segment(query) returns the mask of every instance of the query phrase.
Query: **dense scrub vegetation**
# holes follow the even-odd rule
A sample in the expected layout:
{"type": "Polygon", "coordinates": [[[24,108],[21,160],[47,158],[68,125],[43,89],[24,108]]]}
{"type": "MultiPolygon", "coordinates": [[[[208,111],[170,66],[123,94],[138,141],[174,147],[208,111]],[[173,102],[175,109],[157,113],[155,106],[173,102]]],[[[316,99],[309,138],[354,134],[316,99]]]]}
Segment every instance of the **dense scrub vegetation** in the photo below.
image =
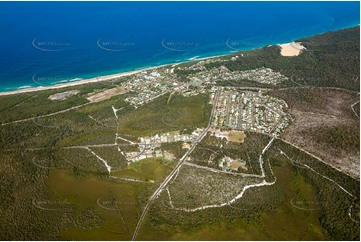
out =
{"type": "MultiPolygon", "coordinates": [[[[303,44],[306,48],[298,57],[284,57],[280,55],[280,47],[277,46],[265,47],[261,49],[250,51],[243,51],[235,55],[243,54],[243,56],[234,61],[230,61],[222,63],[216,62],[205,66],[209,69],[223,65],[232,71],[239,70],[246,70],[264,67],[270,68],[283,74],[292,79],[292,83],[288,84],[297,86],[302,85],[344,88],[357,91],[360,87],[360,82],[359,78],[360,74],[360,62],[359,58],[360,48],[359,44],[360,40],[360,27],[352,28],[301,39],[297,40],[303,44]]],[[[238,85],[250,84],[237,81],[234,85],[238,85]]]]}
{"type": "Polygon", "coordinates": [[[350,207],[359,208],[360,189],[360,185],[359,181],[315,159],[291,146],[279,141],[277,141],[267,154],[270,155],[271,165],[276,166],[283,166],[285,162],[291,165],[292,169],[298,174],[304,177],[305,181],[310,184],[316,189],[317,203],[320,207],[320,215],[319,219],[321,224],[326,230],[331,240],[359,240],[360,235],[359,232],[359,210],[354,210],[353,214],[349,215],[350,207]],[[293,160],[285,159],[281,160],[280,157],[284,157],[279,151],[281,150],[293,160]],[[346,189],[347,193],[339,187],[346,189]],[[307,168],[306,166],[312,169],[307,168]]]}
{"type": "Polygon", "coordinates": [[[194,130],[195,128],[206,127],[208,124],[212,105],[208,103],[209,99],[208,94],[201,94],[189,97],[184,97],[181,95],[175,95],[167,105],[169,94],[164,95],[159,97],[151,102],[140,107],[132,112],[120,116],[119,122],[120,126],[119,131],[123,134],[137,137],[154,135],[158,133],[162,133],[186,129],[190,131],[194,130]]]}
{"type": "Polygon", "coordinates": [[[116,80],[93,83],[72,87],[72,86],[59,89],[52,89],[41,91],[5,96],[0,96],[0,123],[4,123],[8,122],[47,114],[63,110],[78,105],[89,103],[90,102],[86,99],[91,93],[110,88],[126,80],[126,78],[116,80]],[[79,90],[79,93],[64,100],[60,101],[53,101],[47,98],[53,94],[70,90],[79,90]]]}
{"type": "MultiPolygon", "coordinates": [[[[207,94],[185,98],[177,94],[167,105],[168,95],[163,96],[135,110],[124,101],[127,95],[116,96],[102,102],[86,105],[79,109],[49,117],[0,126],[0,239],[5,240],[130,240],[141,213],[150,196],[176,164],[166,159],[147,159],[128,165],[124,157],[114,148],[93,148],[92,150],[110,161],[111,165],[119,169],[109,176],[103,164],[85,149],[63,149],[68,146],[91,144],[114,144],[117,122],[110,106],[125,107],[118,112],[120,131],[125,138],[134,141],[141,136],[177,130],[189,134],[195,127],[207,127],[211,108],[207,94]],[[129,182],[131,178],[138,182],[129,182]]],[[[342,173],[298,150],[278,140],[273,144],[264,157],[267,182],[277,181],[273,186],[255,187],[246,191],[241,199],[228,206],[189,213],[170,209],[167,193],[163,192],[152,206],[140,231],[139,239],[240,240],[359,240],[359,181],[342,173]],[[305,210],[295,207],[292,201],[298,202],[305,210]],[[286,153],[292,160],[281,154],[280,150],[286,153]],[[348,191],[352,196],[344,192],[340,186],[348,191]]],[[[282,73],[301,85],[340,87],[355,90],[359,89],[359,27],[300,40],[308,50],[297,57],[281,57],[279,48],[275,46],[247,52],[236,61],[231,61],[224,63],[230,70],[243,70],[261,67],[269,67],[282,73]]],[[[80,90],[79,94],[64,101],[54,102],[49,100],[48,96],[61,90],[51,90],[0,97],[0,123],[42,115],[87,103],[87,94],[112,86],[116,83],[94,83],[62,89],[61,91],[76,89],[80,90]]],[[[259,173],[258,159],[260,153],[269,140],[268,136],[246,132],[245,142],[241,144],[229,143],[207,136],[192,153],[193,161],[204,166],[213,150],[223,145],[221,154],[245,160],[249,168],[246,172],[259,173]]],[[[341,126],[335,129],[321,128],[313,138],[315,142],[319,142],[326,137],[331,148],[341,147],[345,151],[358,149],[359,139],[352,126],[341,126]]],[[[302,99],[306,109],[321,101],[316,93],[290,92],[290,105],[300,105],[297,100],[302,99]]],[[[171,152],[177,161],[185,152],[180,143],[162,144],[162,150],[171,152]]],[[[225,83],[231,85],[250,85],[244,81],[225,83]]],[[[352,110],[341,112],[345,116],[355,118],[352,110]]],[[[135,150],[134,146],[122,146],[126,151],[135,150]]],[[[194,197],[205,200],[208,196],[200,197],[195,192],[194,197]]],[[[211,68],[219,65],[215,63],[206,67],[211,68]]],[[[359,113],[359,104],[354,107],[359,113]]],[[[188,192],[193,192],[191,185],[188,192]]],[[[214,188],[208,186],[212,193],[214,188]]]]}
{"type": "Polygon", "coordinates": [[[180,239],[205,239],[226,238],[230,240],[248,239],[253,240],[287,239],[298,240],[359,240],[359,182],[319,161],[280,140],[276,140],[264,156],[267,181],[276,180],[275,184],[271,186],[252,188],[245,192],[242,198],[231,205],[219,208],[206,209],[190,213],[171,209],[166,192],[161,196],[153,206],[140,234],[140,239],[165,239],[169,240],[180,239]],[[347,190],[353,197],[344,192],[339,186],[347,190]],[[290,159],[280,152],[281,151],[288,155],[290,159]],[[353,212],[349,215],[350,207],[353,212]]]}
{"type": "Polygon", "coordinates": [[[342,155],[338,152],[343,152],[347,154],[351,152],[352,153],[359,152],[360,144],[359,127],[357,126],[342,125],[334,127],[320,127],[316,129],[310,131],[313,135],[311,136],[313,141],[320,143],[325,145],[328,150],[337,150],[334,155],[342,155]]]}
{"type": "Polygon", "coordinates": [[[192,162],[199,165],[206,166],[220,170],[219,165],[220,160],[226,156],[236,160],[240,159],[246,162],[247,169],[239,170],[243,173],[261,174],[260,173],[259,157],[262,152],[263,148],[266,146],[270,139],[268,136],[260,134],[253,132],[245,131],[245,141],[242,143],[228,142],[225,138],[221,139],[214,136],[207,135],[197,146],[190,156],[192,158],[192,162]]]}

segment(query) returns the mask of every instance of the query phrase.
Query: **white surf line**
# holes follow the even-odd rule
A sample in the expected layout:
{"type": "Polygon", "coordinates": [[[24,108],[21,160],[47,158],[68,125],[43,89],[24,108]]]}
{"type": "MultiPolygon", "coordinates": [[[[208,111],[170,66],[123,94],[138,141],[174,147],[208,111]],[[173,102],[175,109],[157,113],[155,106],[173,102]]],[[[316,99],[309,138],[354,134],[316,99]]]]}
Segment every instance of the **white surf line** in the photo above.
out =
{"type": "Polygon", "coordinates": [[[110,176],[111,170],[111,166],[108,165],[107,161],[102,158],[99,156],[89,148],[88,147],[84,148],[87,149],[89,151],[100,160],[102,161],[106,168],[110,176]]]}
{"type": "Polygon", "coordinates": [[[242,173],[238,173],[225,171],[219,170],[212,168],[199,165],[188,162],[184,162],[184,165],[186,165],[200,169],[202,169],[216,173],[220,173],[232,175],[237,176],[247,177],[251,177],[262,178],[262,176],[260,175],[252,174],[242,173]]]}
{"type": "Polygon", "coordinates": [[[316,171],[312,168],[309,166],[308,165],[293,161],[286,153],[282,151],[284,156],[286,156],[291,162],[292,163],[296,163],[301,165],[307,168],[324,178],[330,181],[339,187],[339,188],[352,197],[354,197],[354,195],[349,192],[344,188],[332,179],[323,175],[316,171]]]}
{"type": "Polygon", "coordinates": [[[361,101],[358,101],[356,102],[352,104],[351,103],[351,108],[354,113],[358,118],[359,116],[355,110],[354,109],[354,105],[355,105],[361,101]]]}

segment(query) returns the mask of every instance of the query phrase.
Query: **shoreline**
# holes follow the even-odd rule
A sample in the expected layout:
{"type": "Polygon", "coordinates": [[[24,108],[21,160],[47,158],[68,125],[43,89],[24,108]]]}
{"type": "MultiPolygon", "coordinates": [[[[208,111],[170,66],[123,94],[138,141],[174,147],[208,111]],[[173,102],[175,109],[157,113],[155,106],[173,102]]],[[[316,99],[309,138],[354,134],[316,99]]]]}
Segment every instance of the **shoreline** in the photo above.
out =
{"type": "Polygon", "coordinates": [[[180,62],[165,64],[149,67],[143,68],[138,70],[123,72],[101,76],[90,78],[72,82],[62,83],[46,86],[33,87],[16,90],[3,92],[0,92],[0,96],[5,96],[24,93],[41,91],[55,89],[59,89],[67,87],[76,86],[90,83],[94,83],[111,80],[127,76],[130,76],[141,72],[155,69],[168,66],[174,66],[182,64],[187,63],[209,59],[221,57],[232,55],[232,52],[227,54],[216,55],[214,56],[197,58],[193,60],[188,59],[184,61],[180,62]]]}
{"type": "Polygon", "coordinates": [[[108,81],[114,79],[132,75],[138,73],[145,71],[151,70],[167,66],[174,66],[179,65],[185,63],[189,63],[203,60],[229,56],[233,55],[242,51],[250,51],[262,48],[268,46],[273,46],[290,45],[295,42],[299,39],[304,38],[308,38],[313,36],[320,35],[330,32],[333,32],[345,29],[352,28],[360,26],[360,24],[353,25],[341,28],[336,30],[332,30],[304,37],[297,38],[288,42],[284,43],[275,43],[267,45],[261,46],[256,47],[248,49],[234,51],[230,50],[225,54],[218,54],[216,55],[198,58],[198,56],[192,57],[180,62],[174,62],[148,67],[146,67],[130,71],[120,72],[112,74],[94,77],[72,82],[62,83],[55,84],[47,86],[32,87],[10,91],[0,92],[0,96],[5,96],[17,94],[47,90],[57,89],[86,84],[90,83],[94,83],[104,81],[108,81]]]}

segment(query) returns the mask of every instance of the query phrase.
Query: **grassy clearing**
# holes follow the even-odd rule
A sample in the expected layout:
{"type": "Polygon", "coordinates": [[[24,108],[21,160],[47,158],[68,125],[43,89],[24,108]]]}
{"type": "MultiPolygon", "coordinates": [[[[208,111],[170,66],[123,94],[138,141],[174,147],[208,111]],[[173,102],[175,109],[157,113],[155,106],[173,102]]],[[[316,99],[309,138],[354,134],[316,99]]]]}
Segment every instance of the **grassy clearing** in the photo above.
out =
{"type": "Polygon", "coordinates": [[[181,128],[188,128],[193,129],[197,127],[207,127],[211,110],[211,106],[208,102],[208,95],[204,94],[198,94],[200,95],[189,97],[184,97],[176,94],[167,105],[168,95],[164,95],[156,99],[151,102],[140,107],[132,112],[120,117],[119,123],[120,125],[119,132],[121,135],[144,136],[151,136],[160,133],[179,130],[181,128]]]}
{"type": "MultiPolygon", "coordinates": [[[[126,182],[103,179],[95,175],[78,176],[74,176],[72,172],[68,170],[52,170],[49,175],[48,185],[52,195],[52,199],[66,199],[73,207],[72,217],[67,229],[62,230],[60,234],[62,239],[81,240],[130,240],[143,205],[149,193],[156,188],[157,183],[126,182]]],[[[126,169],[114,173],[114,176],[121,178],[133,178],[145,181],[151,181],[160,182],[170,172],[170,168],[165,161],[158,159],[149,159],[133,165],[126,169]]]]}
{"type": "Polygon", "coordinates": [[[106,239],[113,240],[129,240],[129,234],[128,230],[133,228],[137,218],[137,213],[139,206],[137,199],[137,193],[144,189],[144,184],[121,184],[103,180],[93,176],[89,176],[80,178],[74,177],[69,171],[63,170],[51,171],[48,184],[53,193],[55,198],[58,197],[66,198],[69,202],[75,206],[74,215],[74,220],[81,224],[75,223],[75,227],[68,230],[62,231],[61,235],[63,239],[82,240],[102,240],[106,239]],[[100,219],[101,223],[85,228],[84,224],[88,223],[91,224],[91,221],[77,221],[87,209],[93,209],[100,219]],[[99,198],[102,202],[101,205],[110,209],[120,209],[118,210],[108,210],[101,207],[97,202],[99,198]],[[124,225],[123,218],[126,222],[124,225]]]}
{"type": "Polygon", "coordinates": [[[0,195],[1,199],[0,204],[0,240],[60,240],[58,233],[59,229],[64,228],[64,220],[68,216],[67,212],[60,213],[56,211],[45,211],[38,208],[33,205],[34,200],[48,203],[48,198],[46,182],[48,175],[48,170],[38,167],[33,164],[29,155],[27,152],[18,153],[10,152],[1,152],[0,161],[1,170],[0,173],[0,185],[1,183],[0,195]]]}
{"type": "Polygon", "coordinates": [[[239,143],[243,143],[246,136],[244,132],[242,131],[231,131],[230,133],[229,131],[228,137],[229,141],[239,143]]]}
{"type": "MultiPolygon", "coordinates": [[[[299,176],[303,176],[303,180],[293,183],[293,186],[297,187],[299,182],[301,185],[303,181],[308,184],[306,188],[310,190],[310,184],[315,192],[315,199],[308,197],[303,197],[299,195],[297,189],[295,189],[295,198],[299,201],[317,201],[314,203],[302,203],[301,206],[318,206],[319,215],[319,219],[322,226],[327,232],[327,236],[333,240],[359,240],[359,225],[351,220],[348,213],[351,206],[359,207],[359,191],[360,187],[359,182],[352,178],[315,159],[284,143],[277,141],[275,146],[271,149],[268,154],[272,155],[273,165],[283,167],[287,165],[299,176]],[[278,148],[285,152],[295,162],[292,166],[291,162],[279,153],[278,148]],[[337,186],[335,182],[341,186],[355,197],[350,196],[337,186]],[[299,164],[304,164],[312,168],[315,172],[305,168],[299,164]],[[323,176],[330,178],[333,182],[323,176]]],[[[355,213],[353,219],[359,220],[359,215],[355,213]]]]}
{"type": "Polygon", "coordinates": [[[144,159],[138,162],[130,163],[129,168],[135,171],[140,174],[144,177],[146,181],[151,180],[157,183],[162,181],[163,178],[165,173],[170,172],[173,166],[173,163],[164,159],[160,158],[155,158],[151,159],[144,159]]]}

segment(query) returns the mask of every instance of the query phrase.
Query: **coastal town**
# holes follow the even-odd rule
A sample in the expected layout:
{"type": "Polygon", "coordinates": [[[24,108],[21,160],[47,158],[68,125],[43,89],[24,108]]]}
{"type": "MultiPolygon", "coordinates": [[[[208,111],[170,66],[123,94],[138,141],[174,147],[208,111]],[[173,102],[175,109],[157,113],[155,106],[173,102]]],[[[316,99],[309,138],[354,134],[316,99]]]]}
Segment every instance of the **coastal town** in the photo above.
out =
{"type": "MultiPolygon", "coordinates": [[[[215,87],[219,82],[231,80],[246,80],[257,83],[272,85],[276,85],[288,81],[288,78],[278,72],[276,72],[269,68],[260,68],[243,71],[231,71],[224,66],[216,68],[206,69],[205,65],[212,63],[218,62],[222,63],[226,60],[220,59],[209,59],[197,62],[190,66],[179,66],[177,63],[167,68],[157,68],[153,70],[143,71],[132,75],[129,80],[121,84],[124,90],[129,91],[133,94],[125,99],[128,102],[136,108],[168,92],[179,93],[185,96],[190,96],[208,92],[210,89],[215,87]],[[194,74],[189,74],[187,77],[187,81],[180,81],[175,70],[179,70],[198,71],[194,74]]],[[[229,59],[232,60],[236,60],[240,56],[234,56],[229,59]]]]}
{"type": "Polygon", "coordinates": [[[40,3],[3,1],[1,14],[0,119],[0,241],[252,241],[360,241],[360,120],[361,114],[360,91],[360,1],[345,1],[279,2],[225,1],[183,2],[69,2],[40,3]]]}
{"type": "MultiPolygon", "coordinates": [[[[274,136],[278,136],[287,126],[290,120],[290,118],[285,111],[287,104],[282,100],[263,94],[261,90],[257,92],[251,91],[239,91],[234,88],[227,88],[221,87],[220,92],[216,106],[216,112],[213,123],[213,128],[218,128],[234,130],[244,130],[262,133],[274,136]]],[[[211,100],[215,99],[215,92],[211,93],[211,100]]],[[[214,91],[215,88],[211,89],[214,91]]]]}
{"type": "Polygon", "coordinates": [[[144,104],[149,102],[162,95],[169,92],[176,92],[181,93],[186,96],[195,95],[199,93],[205,93],[204,85],[196,90],[190,90],[191,83],[183,83],[176,80],[176,75],[170,73],[166,70],[155,70],[151,72],[147,71],[140,72],[134,75],[131,80],[123,84],[127,89],[131,90],[131,92],[135,94],[125,99],[128,102],[136,108],[144,104]]]}
{"type": "MultiPolygon", "coordinates": [[[[231,72],[226,66],[220,66],[222,67],[212,69],[208,71],[202,71],[197,73],[190,78],[194,82],[209,82],[213,84],[217,82],[227,81],[232,80],[243,80],[252,81],[264,84],[275,85],[283,82],[288,80],[288,78],[277,72],[275,72],[269,68],[259,68],[251,70],[239,71],[235,71],[231,72]]],[[[196,66],[195,69],[191,68],[190,70],[196,70],[196,66]]]]}
{"type": "MultiPolygon", "coordinates": [[[[220,60],[214,59],[208,59],[187,67],[175,65],[165,68],[159,68],[139,72],[129,77],[127,81],[121,83],[119,88],[130,95],[124,100],[136,109],[145,104],[163,95],[169,95],[168,102],[173,94],[191,96],[206,92],[209,96],[209,103],[213,105],[213,110],[209,130],[214,137],[225,138],[229,141],[238,142],[229,138],[229,133],[247,131],[260,133],[275,137],[279,136],[291,121],[291,117],[286,113],[287,105],[283,100],[267,95],[263,89],[240,89],[236,87],[224,87],[216,85],[218,81],[243,79],[247,79],[256,82],[274,85],[288,80],[283,75],[268,68],[261,68],[245,71],[238,71],[232,72],[223,66],[206,71],[205,65],[220,60]],[[174,69],[201,70],[195,74],[190,74],[187,82],[179,81],[174,69]]],[[[206,128],[198,128],[190,134],[181,134],[177,131],[157,134],[150,137],[138,137],[138,151],[123,151],[119,150],[129,163],[149,158],[170,156],[170,154],[162,150],[161,145],[165,143],[180,142],[183,149],[189,150],[201,136],[203,132],[207,133],[206,128]]],[[[229,157],[223,157],[219,164],[220,169],[233,172],[237,172],[247,168],[245,162],[241,160],[235,160],[229,157]]],[[[240,57],[236,56],[233,60],[240,57]]]]}
{"type": "Polygon", "coordinates": [[[126,152],[121,151],[122,155],[123,155],[127,158],[129,162],[133,162],[141,160],[146,158],[165,157],[170,157],[173,155],[168,152],[161,150],[161,144],[163,143],[182,142],[182,148],[186,149],[190,149],[190,144],[196,140],[200,135],[204,129],[197,128],[192,134],[180,134],[179,131],[175,131],[162,134],[157,134],[153,136],[149,137],[140,137],[140,142],[138,147],[140,151],[126,152]]]}
{"type": "MultiPolygon", "coordinates": [[[[189,134],[180,134],[181,130],[165,133],[159,133],[149,137],[139,137],[137,142],[130,141],[124,138],[121,133],[115,132],[115,146],[120,140],[128,142],[136,149],[122,150],[122,145],[118,145],[118,150],[126,159],[128,164],[148,158],[165,157],[172,159],[172,153],[162,150],[162,144],[178,142],[182,145],[182,149],[190,151],[208,134],[232,142],[243,143],[245,136],[244,131],[264,134],[273,137],[278,137],[290,123],[291,117],[286,111],[288,107],[286,101],[267,95],[267,88],[249,87],[245,88],[225,86],[221,86],[221,81],[246,79],[252,82],[273,85],[288,81],[288,79],[280,73],[268,68],[260,68],[243,71],[231,71],[223,65],[207,69],[206,65],[214,63],[222,63],[227,60],[220,58],[212,58],[185,65],[176,64],[139,71],[127,76],[117,84],[88,94],[87,99],[92,103],[103,101],[117,95],[128,94],[124,101],[136,109],[163,95],[168,95],[167,105],[173,95],[181,95],[185,97],[194,96],[201,94],[209,95],[209,104],[213,106],[208,127],[198,127],[189,134]],[[178,71],[194,71],[180,78],[178,71]],[[242,137],[235,139],[230,136],[242,137]]],[[[247,169],[246,161],[223,157],[219,164],[219,169],[234,172],[247,169]]],[[[48,96],[51,101],[64,100],[80,92],[77,90],[71,90],[48,96]]],[[[112,109],[118,123],[118,111],[123,108],[117,109],[112,104],[112,109]]],[[[228,61],[233,61],[243,57],[242,55],[229,57],[228,61]]],[[[93,116],[88,117],[96,121],[93,116]]],[[[191,161],[189,156],[186,161],[191,161]]],[[[168,125],[163,119],[164,125],[168,125]]]]}

